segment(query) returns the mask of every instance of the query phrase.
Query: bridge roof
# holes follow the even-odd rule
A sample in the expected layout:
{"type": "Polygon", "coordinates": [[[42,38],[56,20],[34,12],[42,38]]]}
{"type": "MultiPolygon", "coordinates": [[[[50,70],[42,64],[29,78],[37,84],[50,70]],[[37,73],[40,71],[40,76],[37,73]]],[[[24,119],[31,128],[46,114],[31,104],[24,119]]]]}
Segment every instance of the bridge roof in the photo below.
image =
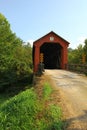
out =
{"type": "Polygon", "coordinates": [[[35,44],[42,39],[43,39],[51,34],[55,35],[56,36],[62,40],[67,44],[71,44],[69,42],[54,32],[52,31],[48,33],[40,38],[33,42],[33,44],[35,44]]]}

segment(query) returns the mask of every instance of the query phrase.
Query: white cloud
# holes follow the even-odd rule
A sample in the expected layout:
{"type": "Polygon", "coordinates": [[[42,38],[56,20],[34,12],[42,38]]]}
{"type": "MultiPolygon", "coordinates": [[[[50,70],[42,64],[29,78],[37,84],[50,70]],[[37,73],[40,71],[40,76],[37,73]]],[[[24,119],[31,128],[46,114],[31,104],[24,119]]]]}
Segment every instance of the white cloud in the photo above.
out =
{"type": "Polygon", "coordinates": [[[86,38],[87,40],[87,36],[82,36],[78,37],[75,41],[69,43],[72,43],[68,46],[74,49],[78,47],[80,43],[81,44],[84,46],[84,42],[86,38]]]}
{"type": "Polygon", "coordinates": [[[34,40],[28,40],[27,43],[29,42],[32,48],[34,40]]]}
{"type": "Polygon", "coordinates": [[[84,42],[86,38],[87,40],[87,36],[82,36],[78,37],[75,44],[74,43],[74,48],[78,47],[80,43],[81,44],[84,46],[84,42]]]}
{"type": "Polygon", "coordinates": [[[84,44],[85,39],[87,39],[87,37],[86,36],[82,36],[77,39],[77,40],[79,44],[84,44]]]}

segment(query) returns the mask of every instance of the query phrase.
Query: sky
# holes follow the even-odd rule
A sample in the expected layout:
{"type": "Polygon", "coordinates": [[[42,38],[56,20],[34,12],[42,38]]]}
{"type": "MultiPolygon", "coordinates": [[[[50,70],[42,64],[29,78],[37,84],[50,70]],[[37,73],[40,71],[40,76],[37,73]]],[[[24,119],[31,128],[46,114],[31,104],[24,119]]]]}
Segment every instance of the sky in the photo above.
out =
{"type": "Polygon", "coordinates": [[[83,44],[84,41],[87,37],[87,0],[0,0],[0,13],[1,13],[6,17],[9,22],[11,26],[12,31],[16,33],[16,35],[22,39],[25,42],[29,41],[30,42],[34,41],[38,39],[51,31],[55,31],[54,32],[62,37],[69,42],[70,42],[70,46],[68,47],[75,48],[80,44],[83,44]]]}

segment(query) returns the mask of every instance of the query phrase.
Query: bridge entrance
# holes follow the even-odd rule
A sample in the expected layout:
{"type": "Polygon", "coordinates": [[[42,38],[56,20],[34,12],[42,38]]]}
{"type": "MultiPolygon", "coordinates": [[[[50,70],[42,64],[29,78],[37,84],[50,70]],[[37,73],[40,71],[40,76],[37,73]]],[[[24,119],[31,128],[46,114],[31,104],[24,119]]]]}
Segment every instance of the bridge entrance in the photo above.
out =
{"type": "Polygon", "coordinates": [[[56,43],[47,43],[45,42],[40,48],[40,53],[43,53],[43,58],[44,68],[47,69],[60,69],[61,67],[61,50],[62,48],[60,44],[56,43]]]}

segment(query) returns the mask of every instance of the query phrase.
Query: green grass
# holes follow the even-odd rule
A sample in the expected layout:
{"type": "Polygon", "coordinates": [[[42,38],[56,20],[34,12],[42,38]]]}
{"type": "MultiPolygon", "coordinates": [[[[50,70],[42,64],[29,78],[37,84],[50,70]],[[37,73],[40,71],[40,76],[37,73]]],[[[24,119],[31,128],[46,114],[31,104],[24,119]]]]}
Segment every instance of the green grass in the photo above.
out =
{"type": "Polygon", "coordinates": [[[52,90],[49,84],[48,83],[44,83],[46,84],[43,87],[43,101],[38,99],[38,96],[34,90],[34,88],[28,89],[27,90],[22,92],[15,96],[7,99],[3,97],[0,100],[1,104],[0,109],[0,130],[62,130],[61,111],[61,110],[58,106],[50,105],[47,108],[43,102],[44,99],[45,100],[49,100],[49,98],[48,98],[52,92],[52,90]]]}
{"type": "Polygon", "coordinates": [[[52,93],[52,89],[49,84],[49,83],[46,82],[44,85],[43,90],[43,97],[44,99],[48,99],[49,98],[51,93],[52,93]]]}

